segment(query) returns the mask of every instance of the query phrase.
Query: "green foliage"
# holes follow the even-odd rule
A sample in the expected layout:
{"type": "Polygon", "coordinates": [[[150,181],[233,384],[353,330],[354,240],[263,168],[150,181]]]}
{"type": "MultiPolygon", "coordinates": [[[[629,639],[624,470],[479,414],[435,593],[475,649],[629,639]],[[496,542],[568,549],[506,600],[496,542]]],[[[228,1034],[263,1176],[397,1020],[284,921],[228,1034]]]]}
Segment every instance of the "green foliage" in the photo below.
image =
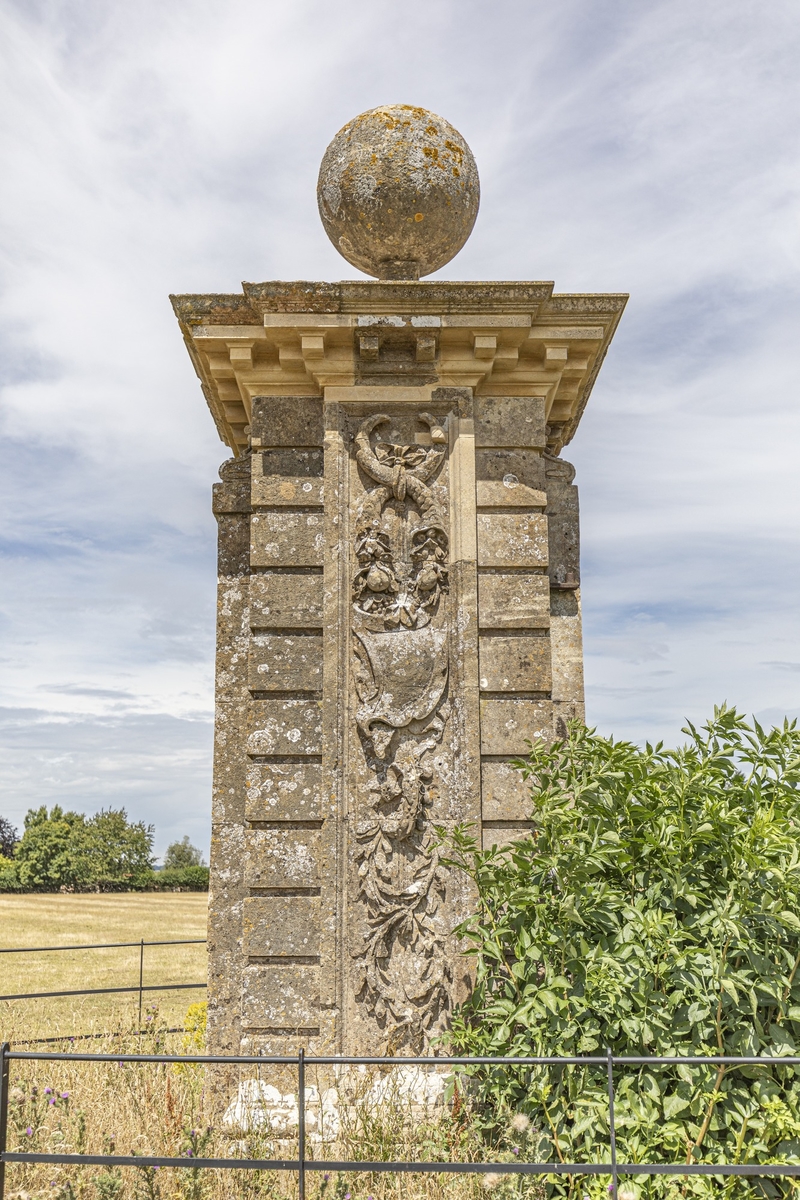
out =
{"type": "Polygon", "coordinates": [[[7,818],[0,816],[0,857],[7,859],[13,858],[14,852],[19,839],[17,830],[7,818]]]}
{"type": "Polygon", "coordinates": [[[141,822],[129,822],[125,810],[102,810],[90,818],[75,812],[66,812],[56,805],[50,812],[44,807],[29,811],[25,819],[25,832],[16,849],[12,867],[0,872],[0,889],[6,876],[12,876],[21,891],[83,890],[129,890],[146,886],[151,875],[153,830],[141,822]]]}
{"type": "Polygon", "coordinates": [[[207,891],[209,887],[209,868],[204,866],[192,866],[184,868],[166,869],[152,874],[149,886],[152,890],[158,890],[207,891]]]}
{"type": "Polygon", "coordinates": [[[186,834],[182,839],[170,844],[164,856],[164,869],[179,869],[204,865],[202,852],[190,842],[189,838],[186,834]]]}
{"type": "MultiPolygon", "coordinates": [[[[597,1055],[610,1047],[615,1055],[795,1055],[800,1037],[800,733],[793,722],[767,732],[723,706],[702,730],[688,726],[688,745],[673,751],[606,739],[576,722],[563,742],[533,745],[529,759],[517,764],[531,786],[534,832],[511,847],[481,852],[464,826],[450,839],[450,863],[465,870],[477,886],[476,912],[461,927],[476,963],[476,987],[453,1021],[451,1049],[477,1055],[597,1055]]],[[[634,1065],[616,1069],[618,1158],[623,1162],[800,1162],[800,1072],[792,1066],[743,1068],[634,1065]]],[[[541,1138],[536,1152],[541,1161],[609,1161],[606,1070],[584,1065],[574,1068],[479,1071],[486,1124],[498,1132],[514,1113],[529,1115],[541,1138]]],[[[652,1177],[630,1181],[628,1191],[656,1196],[725,1193],[789,1194],[791,1181],[730,1179],[652,1177]]],[[[583,1178],[581,1183],[559,1179],[551,1188],[600,1197],[607,1181],[583,1178]]]]}

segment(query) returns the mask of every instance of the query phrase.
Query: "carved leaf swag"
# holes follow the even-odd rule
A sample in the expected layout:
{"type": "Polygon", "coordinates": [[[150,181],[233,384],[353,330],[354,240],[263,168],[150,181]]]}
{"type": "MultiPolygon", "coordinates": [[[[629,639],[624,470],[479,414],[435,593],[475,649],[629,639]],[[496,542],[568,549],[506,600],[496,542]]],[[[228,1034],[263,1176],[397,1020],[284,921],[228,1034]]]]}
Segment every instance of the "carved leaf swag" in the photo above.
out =
{"type": "Polygon", "coordinates": [[[447,632],[439,605],[448,588],[448,537],[443,513],[430,484],[444,460],[444,434],[430,413],[418,417],[432,431],[432,447],[379,442],[373,450],[369,435],[389,417],[377,414],[364,420],[355,438],[357,465],[377,484],[362,496],[356,519],[355,553],[358,565],[353,581],[354,637],[354,683],[360,703],[356,718],[373,778],[369,785],[370,817],[360,822],[356,831],[359,893],[368,910],[364,943],[353,951],[360,970],[359,994],[382,1027],[390,1026],[393,1040],[424,1045],[446,1005],[450,973],[434,918],[445,891],[446,874],[439,862],[426,812],[437,796],[431,754],[441,741],[449,712],[447,632]]]}

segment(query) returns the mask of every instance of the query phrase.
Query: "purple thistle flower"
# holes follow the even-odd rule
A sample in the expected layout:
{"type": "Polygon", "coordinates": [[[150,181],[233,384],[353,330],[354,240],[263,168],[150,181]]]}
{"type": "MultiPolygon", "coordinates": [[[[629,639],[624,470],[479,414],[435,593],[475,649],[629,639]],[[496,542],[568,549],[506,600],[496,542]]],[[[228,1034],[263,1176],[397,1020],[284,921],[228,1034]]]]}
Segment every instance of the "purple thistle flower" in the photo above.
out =
{"type": "Polygon", "coordinates": [[[48,1087],[49,1088],[45,1088],[44,1093],[46,1095],[50,1095],[52,1090],[48,1087]]]}
{"type": "Polygon", "coordinates": [[[518,1156],[519,1154],[519,1149],[518,1147],[514,1147],[513,1146],[512,1151],[513,1154],[518,1156]]]}
{"type": "Polygon", "coordinates": [[[61,1098],[64,1099],[68,1099],[69,1097],[69,1092],[64,1092],[62,1093],[61,1094],[61,1098]]]}
{"type": "Polygon", "coordinates": [[[26,1135],[30,1137],[33,1135],[33,1131],[32,1127],[28,1126],[26,1129],[26,1135]]]}

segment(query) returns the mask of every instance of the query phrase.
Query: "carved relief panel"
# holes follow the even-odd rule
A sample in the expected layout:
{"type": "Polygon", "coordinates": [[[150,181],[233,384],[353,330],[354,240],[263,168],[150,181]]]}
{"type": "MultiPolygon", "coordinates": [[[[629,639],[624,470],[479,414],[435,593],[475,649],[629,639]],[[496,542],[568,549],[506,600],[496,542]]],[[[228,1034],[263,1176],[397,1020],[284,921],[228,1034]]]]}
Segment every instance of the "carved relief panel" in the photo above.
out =
{"type": "Polygon", "coordinates": [[[444,1021],[453,991],[454,957],[450,933],[460,914],[458,890],[441,864],[434,825],[458,818],[452,786],[451,676],[453,593],[451,586],[447,411],[432,412],[408,405],[368,412],[349,411],[345,441],[350,446],[349,479],[349,696],[347,794],[349,845],[349,902],[358,916],[349,930],[350,975],[348,1023],[351,1041],[394,1049],[424,1047],[444,1021]]]}

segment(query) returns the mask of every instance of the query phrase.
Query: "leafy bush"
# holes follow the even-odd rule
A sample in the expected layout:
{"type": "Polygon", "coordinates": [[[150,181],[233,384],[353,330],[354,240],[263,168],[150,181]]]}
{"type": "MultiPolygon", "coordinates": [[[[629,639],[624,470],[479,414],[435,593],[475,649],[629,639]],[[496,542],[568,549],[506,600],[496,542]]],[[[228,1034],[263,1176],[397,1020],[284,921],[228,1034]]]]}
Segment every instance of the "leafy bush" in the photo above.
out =
{"type": "Polygon", "coordinates": [[[167,869],[152,873],[149,886],[153,890],[166,890],[207,891],[209,886],[209,868],[202,866],[191,866],[183,868],[167,869]]]}
{"type": "Polygon", "coordinates": [[[167,849],[164,858],[164,869],[178,869],[204,865],[202,852],[191,844],[188,836],[184,836],[181,840],[171,843],[167,849]]]}
{"type": "MultiPolygon", "coordinates": [[[[564,741],[547,746],[537,742],[520,768],[531,787],[534,827],[531,837],[508,848],[481,852],[464,826],[451,839],[450,861],[468,873],[478,889],[474,914],[461,927],[476,961],[476,987],[452,1023],[451,1049],[477,1055],[595,1055],[610,1047],[615,1055],[794,1055],[800,1038],[800,733],[793,722],[767,732],[723,706],[702,730],[688,726],[688,745],[673,751],[603,738],[575,722],[564,741]]],[[[621,1162],[800,1162],[800,1074],[794,1066],[713,1067],[633,1065],[616,1071],[618,1156],[621,1162]]],[[[480,1071],[484,1119],[490,1129],[506,1128],[511,1113],[527,1113],[542,1136],[537,1151],[543,1161],[609,1161],[606,1071],[582,1065],[574,1068],[480,1071]]],[[[707,1194],[720,1188],[712,1179],[652,1177],[645,1185],[649,1196],[707,1194]]],[[[759,1194],[788,1194],[790,1183],[760,1179],[759,1194]]],[[[744,1179],[729,1179],[724,1194],[745,1194],[753,1185],[744,1179]]],[[[582,1179],[585,1194],[599,1198],[607,1181],[582,1179]]],[[[551,1189],[568,1187],[562,1178],[551,1189]]]]}
{"type": "Polygon", "coordinates": [[[18,891],[85,890],[130,890],[146,887],[151,873],[153,829],[141,822],[128,822],[125,810],[102,810],[90,819],[77,812],[66,812],[56,805],[50,812],[44,807],[29,811],[25,819],[25,832],[15,851],[12,874],[8,869],[0,875],[16,879],[18,891]]]}

